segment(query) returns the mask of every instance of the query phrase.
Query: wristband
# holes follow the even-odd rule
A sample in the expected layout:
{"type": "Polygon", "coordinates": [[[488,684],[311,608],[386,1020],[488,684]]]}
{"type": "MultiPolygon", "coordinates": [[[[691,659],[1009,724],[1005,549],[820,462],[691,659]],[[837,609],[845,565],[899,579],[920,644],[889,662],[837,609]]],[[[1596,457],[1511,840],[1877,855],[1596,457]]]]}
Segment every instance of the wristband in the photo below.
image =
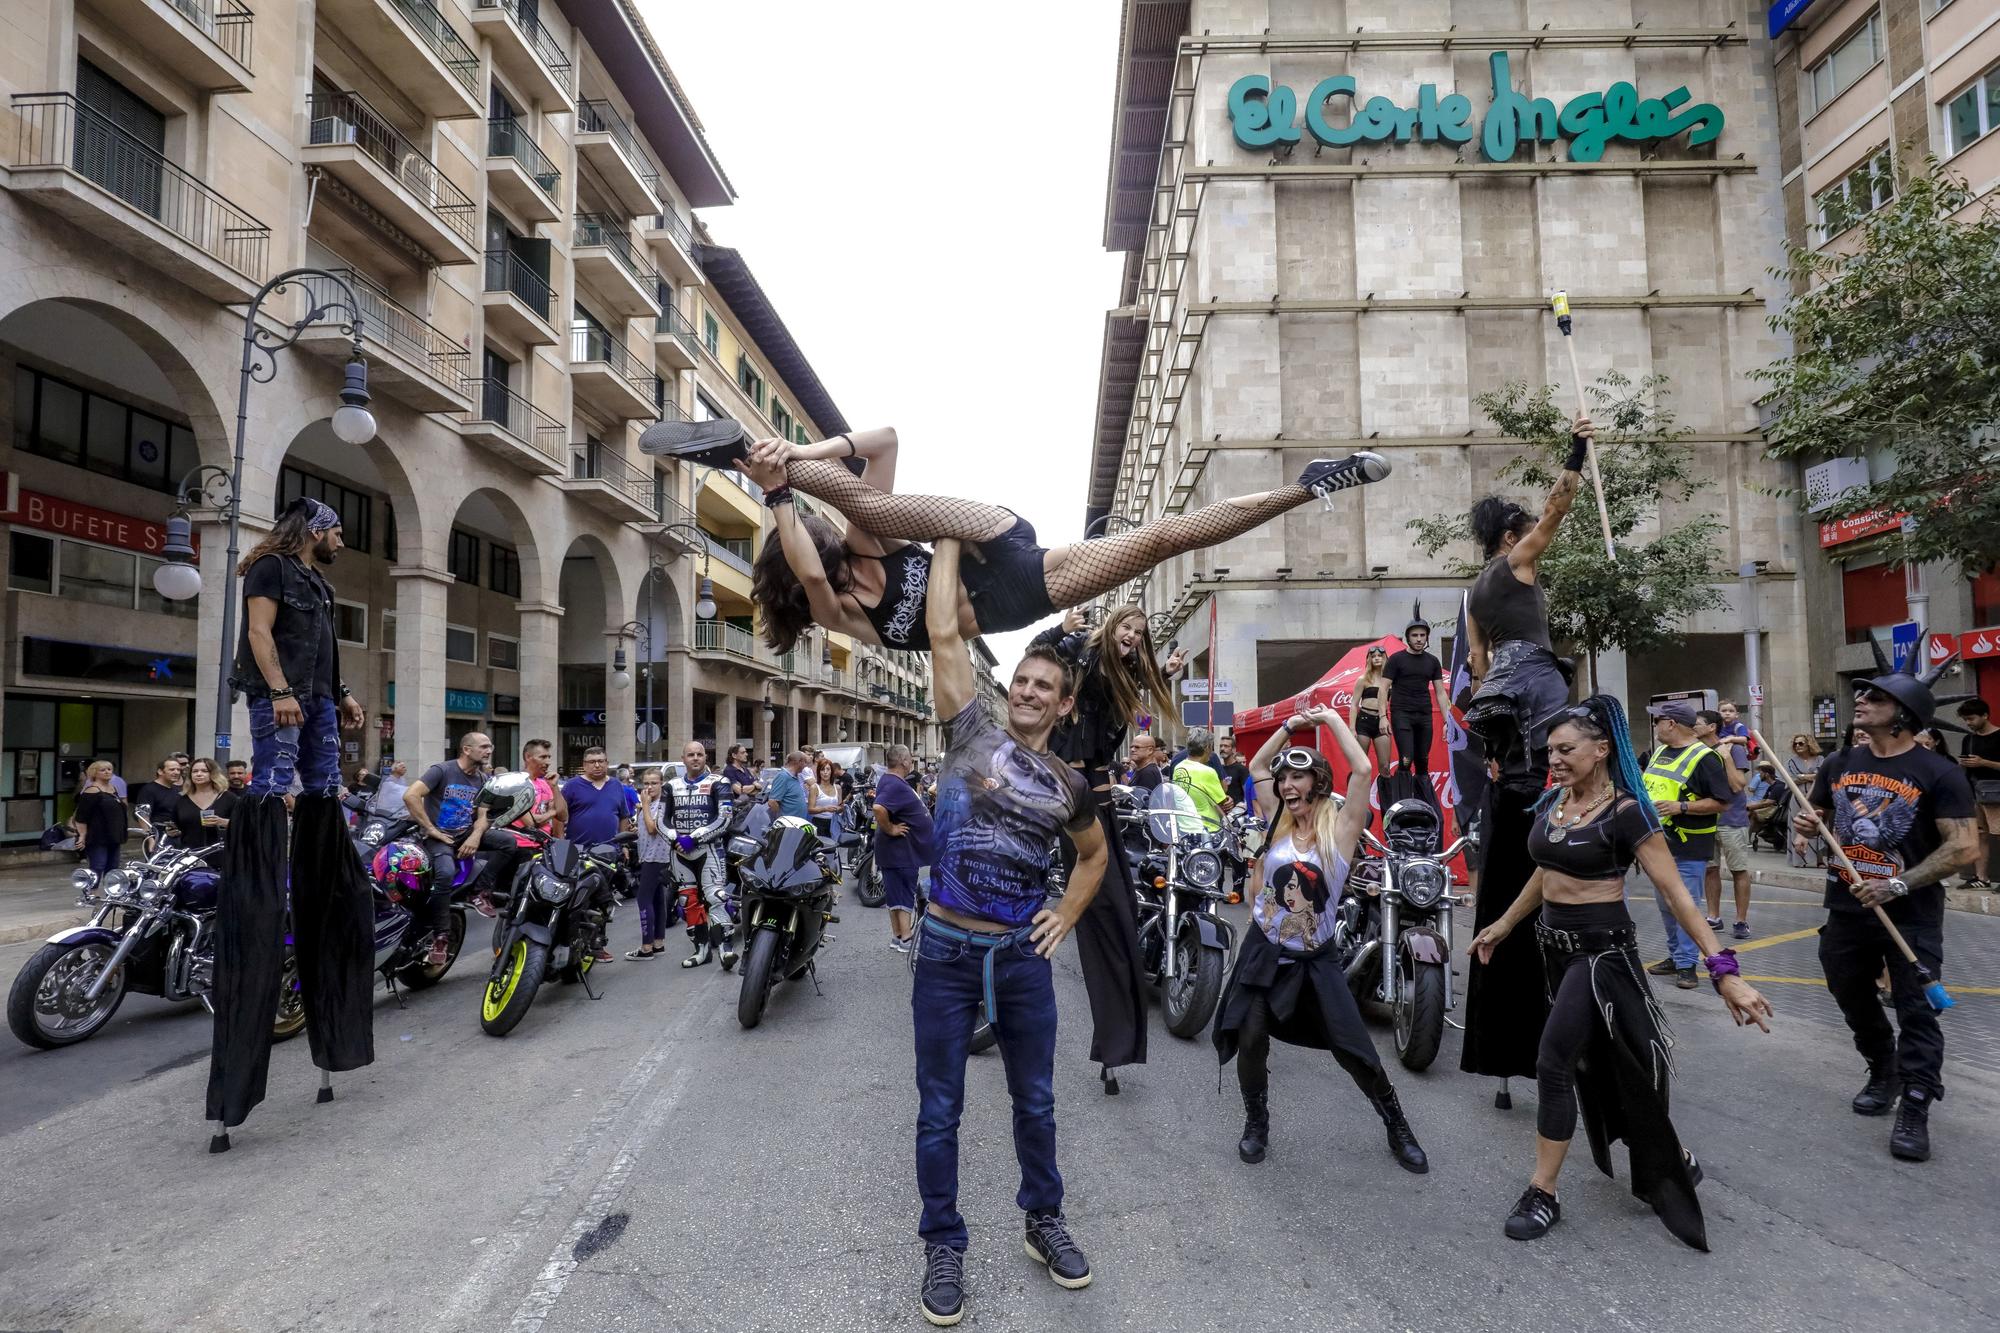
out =
{"type": "Polygon", "coordinates": [[[1571,439],[1571,450],[1565,462],[1565,470],[1580,473],[1583,469],[1588,456],[1589,442],[1585,437],[1573,435],[1571,439]]]}
{"type": "Polygon", "coordinates": [[[1734,949],[1725,947],[1716,954],[1705,958],[1704,962],[1710,974],[1712,983],[1719,993],[1721,981],[1727,977],[1740,976],[1740,971],[1734,949]]]}
{"type": "Polygon", "coordinates": [[[768,490],[765,494],[764,501],[767,508],[775,509],[781,505],[793,502],[794,498],[792,488],[787,485],[768,490]]]}
{"type": "Polygon", "coordinates": [[[269,700],[290,699],[296,697],[294,689],[289,686],[269,690],[269,700]]]}
{"type": "Polygon", "coordinates": [[[849,434],[844,432],[834,438],[840,439],[846,442],[848,451],[846,457],[851,458],[857,456],[858,451],[857,447],[849,434]]]}
{"type": "Polygon", "coordinates": [[[338,694],[340,698],[345,699],[352,697],[352,690],[343,683],[338,687],[338,694]]]}

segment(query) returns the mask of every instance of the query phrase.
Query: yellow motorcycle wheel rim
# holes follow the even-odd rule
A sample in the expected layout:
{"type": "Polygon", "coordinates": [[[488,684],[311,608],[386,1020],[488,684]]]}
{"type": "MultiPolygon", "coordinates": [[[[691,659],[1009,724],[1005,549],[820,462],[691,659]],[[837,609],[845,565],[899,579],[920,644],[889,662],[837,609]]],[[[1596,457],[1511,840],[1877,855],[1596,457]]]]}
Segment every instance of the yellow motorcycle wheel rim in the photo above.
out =
{"type": "Polygon", "coordinates": [[[594,951],[587,951],[582,954],[578,963],[578,969],[579,975],[587,974],[595,963],[594,951]]]}
{"type": "Polygon", "coordinates": [[[507,971],[501,980],[489,984],[483,1003],[483,1018],[490,1022],[498,1019],[511,1001],[525,968],[527,956],[527,945],[525,940],[517,940],[510,951],[507,971]]]}

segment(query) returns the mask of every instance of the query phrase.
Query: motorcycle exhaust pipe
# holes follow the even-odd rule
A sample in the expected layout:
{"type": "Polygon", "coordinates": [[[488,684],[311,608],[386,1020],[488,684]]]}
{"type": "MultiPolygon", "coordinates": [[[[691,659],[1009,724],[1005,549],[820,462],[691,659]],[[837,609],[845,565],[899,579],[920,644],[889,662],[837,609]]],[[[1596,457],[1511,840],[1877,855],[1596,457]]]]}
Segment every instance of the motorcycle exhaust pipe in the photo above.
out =
{"type": "Polygon", "coordinates": [[[1366,941],[1358,953],[1345,969],[1345,975],[1350,978],[1357,975],[1380,946],[1380,942],[1377,938],[1366,941]]]}

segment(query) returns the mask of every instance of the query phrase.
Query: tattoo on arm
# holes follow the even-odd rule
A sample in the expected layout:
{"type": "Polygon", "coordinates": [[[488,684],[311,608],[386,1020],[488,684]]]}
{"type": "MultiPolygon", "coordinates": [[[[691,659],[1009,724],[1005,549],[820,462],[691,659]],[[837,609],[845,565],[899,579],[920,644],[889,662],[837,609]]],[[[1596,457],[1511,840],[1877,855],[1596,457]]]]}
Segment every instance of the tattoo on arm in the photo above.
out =
{"type": "Polygon", "coordinates": [[[1976,854],[1977,836],[1975,821],[1970,818],[1942,819],[1937,821],[1943,840],[1936,852],[1907,869],[1899,878],[1912,889],[1940,882],[1948,874],[1972,863],[1976,854]]]}

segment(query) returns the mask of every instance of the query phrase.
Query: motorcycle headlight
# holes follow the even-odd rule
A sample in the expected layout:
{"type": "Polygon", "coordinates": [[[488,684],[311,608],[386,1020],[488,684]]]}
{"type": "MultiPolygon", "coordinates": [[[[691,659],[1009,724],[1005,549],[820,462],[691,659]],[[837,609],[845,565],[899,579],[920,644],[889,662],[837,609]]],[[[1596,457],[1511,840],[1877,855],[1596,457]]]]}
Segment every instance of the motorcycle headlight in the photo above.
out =
{"type": "Polygon", "coordinates": [[[570,884],[544,868],[538,867],[533,877],[533,881],[536,892],[543,900],[553,904],[559,904],[567,900],[573,890],[570,884]]]}
{"type": "Polygon", "coordinates": [[[121,869],[113,869],[104,873],[98,883],[98,889],[106,899],[119,900],[129,897],[135,889],[135,884],[129,873],[121,869]]]}
{"type": "Polygon", "coordinates": [[[728,845],[728,851],[732,856],[741,857],[747,857],[755,854],[760,844],[754,839],[747,837],[736,837],[731,839],[728,845]]]}
{"type": "Polygon", "coordinates": [[[93,900],[103,896],[98,891],[99,875],[94,871],[86,867],[81,867],[74,871],[70,879],[70,885],[80,899],[93,900]]]}
{"type": "Polygon", "coordinates": [[[1201,851],[1190,854],[1181,861],[1182,874],[1190,886],[1198,890],[1211,890],[1222,884],[1223,868],[1220,858],[1212,851],[1201,851]]]}
{"type": "Polygon", "coordinates": [[[1433,861],[1419,859],[1404,863],[1399,870],[1396,883],[1401,896],[1413,907],[1427,908],[1437,903],[1444,895],[1449,885],[1449,877],[1444,867],[1433,861]]]}

